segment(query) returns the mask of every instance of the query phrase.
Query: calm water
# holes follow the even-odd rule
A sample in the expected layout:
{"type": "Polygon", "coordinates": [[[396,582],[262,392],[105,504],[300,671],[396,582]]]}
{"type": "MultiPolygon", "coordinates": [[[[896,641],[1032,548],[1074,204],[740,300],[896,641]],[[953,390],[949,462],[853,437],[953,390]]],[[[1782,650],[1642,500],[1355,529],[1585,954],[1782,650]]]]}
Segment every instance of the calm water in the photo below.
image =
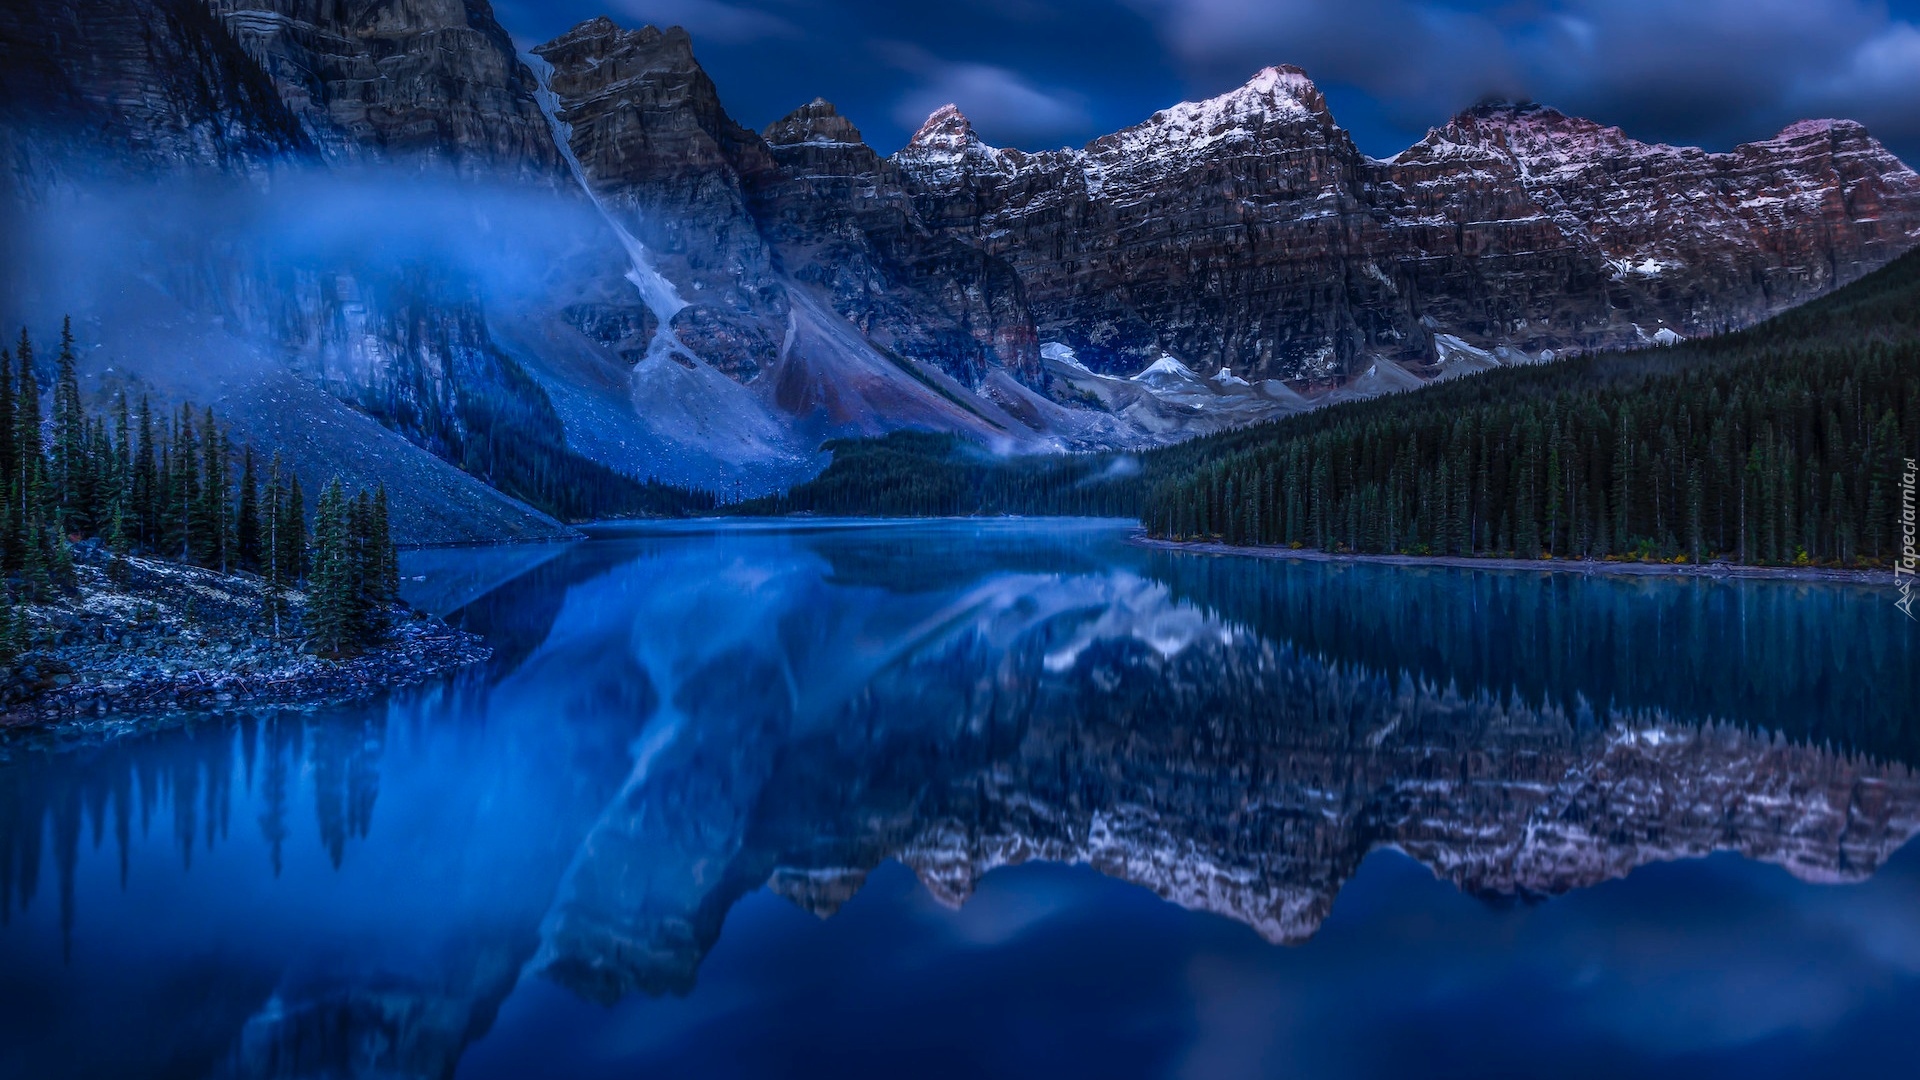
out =
{"type": "Polygon", "coordinates": [[[1052,522],[643,529],[568,547],[420,553],[406,566],[414,599],[487,636],[497,654],[485,668],[367,705],[213,718],[127,737],[14,738],[0,746],[0,1076],[1410,1076],[1777,1076],[1906,1074],[1920,1048],[1920,843],[1920,637],[1881,588],[1368,567],[1176,555],[1132,547],[1113,524],[1052,522]]]}

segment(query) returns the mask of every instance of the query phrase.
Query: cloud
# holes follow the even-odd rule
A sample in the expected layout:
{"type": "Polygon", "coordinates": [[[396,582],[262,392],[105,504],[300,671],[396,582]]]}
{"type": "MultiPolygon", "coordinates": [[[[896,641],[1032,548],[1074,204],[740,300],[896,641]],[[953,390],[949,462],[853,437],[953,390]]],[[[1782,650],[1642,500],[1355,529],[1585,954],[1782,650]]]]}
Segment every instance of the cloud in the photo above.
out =
{"type": "Polygon", "coordinates": [[[1806,99],[1820,111],[1860,119],[1883,139],[1920,142],[1920,29],[1909,23],[1897,21],[1858,46],[1843,69],[1808,88],[1806,99]]]}
{"type": "Polygon", "coordinates": [[[1491,16],[1417,0],[1277,0],[1271,4],[1249,5],[1239,0],[1127,0],[1134,8],[1157,20],[1169,49],[1194,68],[1214,70],[1229,64],[1241,75],[1268,64],[1285,61],[1301,65],[1317,80],[1362,88],[1388,104],[1429,102],[1436,98],[1467,103],[1484,96],[1518,89],[1513,53],[1499,25],[1491,16]]]}
{"type": "Polygon", "coordinates": [[[771,12],[727,3],[722,0],[620,0],[615,6],[620,13],[635,21],[660,27],[680,25],[696,36],[696,44],[702,40],[723,44],[734,44],[781,38],[796,38],[804,36],[800,28],[787,18],[771,12]]]}
{"type": "Polygon", "coordinates": [[[1638,137],[1722,144],[1770,134],[1787,123],[1819,112],[1858,117],[1889,136],[1920,138],[1920,32],[1875,0],[1550,0],[1527,4],[1446,0],[1282,0],[1258,5],[1236,0],[1124,0],[1154,21],[1167,47],[1194,71],[1225,78],[1277,60],[1298,63],[1322,83],[1354,87],[1370,97],[1388,118],[1436,124],[1449,112],[1488,96],[1532,98],[1623,127],[1638,137]]]}
{"type": "Polygon", "coordinates": [[[921,82],[898,99],[891,113],[894,120],[909,131],[917,128],[931,112],[949,103],[959,106],[987,141],[1005,144],[1036,144],[1084,129],[1092,123],[1086,97],[1080,93],[1040,87],[1015,70],[987,64],[943,61],[916,47],[894,44],[881,48],[897,67],[914,72],[921,82]]]}

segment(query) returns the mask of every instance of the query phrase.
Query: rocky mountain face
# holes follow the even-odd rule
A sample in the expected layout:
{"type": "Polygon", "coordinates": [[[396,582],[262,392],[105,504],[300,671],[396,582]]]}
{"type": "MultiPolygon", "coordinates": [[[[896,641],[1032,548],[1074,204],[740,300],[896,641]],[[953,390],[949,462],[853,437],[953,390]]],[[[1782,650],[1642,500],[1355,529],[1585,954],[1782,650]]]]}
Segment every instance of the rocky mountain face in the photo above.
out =
{"type": "Polygon", "coordinates": [[[1445,333],[1509,362],[1648,342],[1664,327],[1685,337],[1746,324],[1874,270],[1920,240],[1920,179],[1852,122],[1810,121],[1726,154],[1638,143],[1618,131],[1532,105],[1472,109],[1389,161],[1367,159],[1335,123],[1322,96],[1301,70],[1279,66],[1220,98],[1179,105],[1080,149],[1034,154],[986,146],[956,108],[940,109],[895,157],[926,219],[1014,261],[1026,285],[1041,337],[1063,342],[1094,370],[1134,372],[1168,351],[1196,368],[1324,386],[1357,378],[1378,358],[1433,376],[1447,357],[1435,336],[1445,333]]]}
{"type": "Polygon", "coordinates": [[[47,3],[10,4],[0,11],[0,146],[8,157],[3,183],[34,183],[50,174],[88,166],[119,172],[145,165],[186,162],[246,169],[312,152],[312,145],[273,87],[206,5],[195,0],[53,0],[47,3]],[[76,149],[105,151],[82,160],[76,149]]]}
{"type": "Polygon", "coordinates": [[[486,0],[207,0],[217,18],[265,74],[308,138],[331,161],[405,160],[484,176],[565,180],[564,166],[533,96],[534,83],[486,0]]]}
{"type": "Polygon", "coordinates": [[[682,29],[626,31],[604,18],[585,23],[534,52],[553,66],[551,86],[588,185],[621,214],[688,305],[673,317],[679,339],[741,382],[752,382],[786,360],[786,323],[795,303],[823,302],[883,352],[933,365],[967,388],[978,389],[996,369],[1034,377],[1039,357],[1019,280],[1009,265],[964,242],[934,234],[917,219],[898,171],[863,143],[857,130],[828,103],[816,100],[756,135],[729,118],[682,29]]]}

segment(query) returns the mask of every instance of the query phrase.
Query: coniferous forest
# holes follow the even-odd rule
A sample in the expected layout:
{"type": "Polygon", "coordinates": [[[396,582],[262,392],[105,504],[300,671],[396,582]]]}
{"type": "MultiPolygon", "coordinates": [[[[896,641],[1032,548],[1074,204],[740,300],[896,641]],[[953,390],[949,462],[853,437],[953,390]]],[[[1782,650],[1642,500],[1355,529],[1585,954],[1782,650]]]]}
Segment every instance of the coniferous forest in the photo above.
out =
{"type": "MultiPolygon", "coordinates": [[[[43,410],[34,345],[24,330],[12,349],[0,349],[0,439],[0,561],[7,575],[6,604],[44,602],[77,587],[72,545],[96,541],[109,551],[113,576],[122,577],[125,557],[135,554],[228,573],[247,572],[265,579],[270,621],[278,634],[294,631],[289,593],[302,588],[308,597],[301,629],[313,650],[328,654],[348,653],[372,641],[384,629],[398,591],[398,567],[385,488],[349,494],[336,478],[321,492],[309,532],[305,492],[276,454],[263,463],[252,447],[236,447],[212,410],[188,406],[156,414],[149,401],[117,397],[106,414],[89,413],[81,399],[69,322],[54,360],[51,408],[43,410]]],[[[5,651],[21,648],[22,618],[12,609],[4,618],[5,651]]]]}
{"type": "Polygon", "coordinates": [[[1382,399],[1346,404],[1137,455],[996,458],[949,436],[911,435],[833,445],[834,463],[816,480],[749,510],[841,514],[1118,514],[1138,517],[1150,535],[1350,552],[1732,561],[1761,564],[1881,565],[1895,556],[1902,462],[1920,451],[1920,253],[1913,253],[1832,295],[1740,332],[1672,347],[1596,355],[1452,380],[1382,399]]]}

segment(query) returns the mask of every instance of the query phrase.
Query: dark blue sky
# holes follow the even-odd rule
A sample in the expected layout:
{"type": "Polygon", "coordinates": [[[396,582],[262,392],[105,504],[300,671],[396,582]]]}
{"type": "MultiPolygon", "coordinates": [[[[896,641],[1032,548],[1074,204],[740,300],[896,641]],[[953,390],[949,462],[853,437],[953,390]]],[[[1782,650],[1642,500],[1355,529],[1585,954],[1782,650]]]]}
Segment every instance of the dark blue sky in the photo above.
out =
{"type": "Polygon", "coordinates": [[[1770,135],[1794,119],[1827,115],[1860,119],[1909,163],[1920,162],[1920,0],[969,0],[495,0],[499,18],[525,45],[544,41],[583,19],[605,13],[624,25],[684,25],[734,117],[757,128],[816,95],[835,101],[883,153],[898,147],[934,106],[955,100],[989,142],[1032,149],[1073,144],[1138,121],[1167,104],[1229,90],[1265,64],[1292,62],[1305,68],[1326,92],[1337,118],[1370,154],[1391,155],[1458,110],[1489,96],[1537,100],[1623,128],[1634,137],[1717,148],[1770,135]]]}

